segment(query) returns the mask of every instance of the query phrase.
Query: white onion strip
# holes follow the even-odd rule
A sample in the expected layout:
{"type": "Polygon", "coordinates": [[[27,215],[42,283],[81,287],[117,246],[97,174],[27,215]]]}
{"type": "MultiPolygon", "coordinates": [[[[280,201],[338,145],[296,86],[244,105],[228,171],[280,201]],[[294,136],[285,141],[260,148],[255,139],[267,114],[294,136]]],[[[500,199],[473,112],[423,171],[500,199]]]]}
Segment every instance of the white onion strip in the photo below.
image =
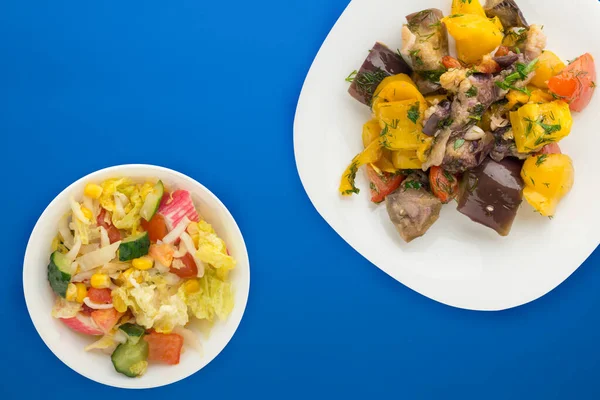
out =
{"type": "Polygon", "coordinates": [[[86,225],[90,225],[91,221],[87,218],[86,218],[81,209],[81,205],[71,196],[69,200],[70,202],[71,209],[73,213],[73,217],[76,218],[86,225]]]}
{"type": "Polygon", "coordinates": [[[100,247],[103,248],[111,244],[110,243],[110,242],[107,231],[106,230],[103,226],[100,226],[100,247]]]}
{"type": "Polygon", "coordinates": [[[72,248],[70,250],[66,255],[67,259],[72,262],[73,261],[77,258],[77,254],[78,255],[81,248],[82,243],[80,238],[81,237],[77,236],[74,243],[72,248]]]}
{"type": "Polygon", "coordinates": [[[90,297],[85,297],[83,301],[89,308],[100,310],[109,309],[113,308],[113,305],[111,304],[100,304],[92,302],[89,298],[90,297]]]}
{"type": "Polygon", "coordinates": [[[185,216],[176,227],[163,238],[163,243],[171,244],[184,233],[187,227],[190,222],[190,220],[185,216]]]}
{"type": "Polygon", "coordinates": [[[58,229],[59,233],[62,238],[64,245],[70,250],[73,246],[74,242],[74,238],[70,228],[69,227],[69,215],[65,214],[60,220],[58,225],[58,229]]]}

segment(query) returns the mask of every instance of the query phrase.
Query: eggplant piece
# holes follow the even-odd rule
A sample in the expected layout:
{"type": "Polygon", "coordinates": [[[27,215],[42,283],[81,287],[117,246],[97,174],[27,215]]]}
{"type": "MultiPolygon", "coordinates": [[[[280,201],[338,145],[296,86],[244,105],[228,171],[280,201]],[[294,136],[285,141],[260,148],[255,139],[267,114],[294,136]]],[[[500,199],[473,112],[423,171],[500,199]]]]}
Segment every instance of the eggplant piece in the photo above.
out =
{"type": "Polygon", "coordinates": [[[426,189],[426,177],[424,173],[418,174],[410,174],[398,189],[386,197],[386,208],[389,216],[396,229],[404,241],[408,243],[418,237],[424,235],[429,228],[438,220],[442,205],[441,201],[426,189]]]}
{"type": "Polygon", "coordinates": [[[518,209],[522,201],[523,181],[520,175],[522,162],[512,158],[507,158],[498,163],[488,157],[479,167],[466,171],[461,180],[457,210],[474,221],[493,229],[504,237],[509,234],[518,209]]]}
{"type": "Polygon", "coordinates": [[[515,27],[521,27],[528,28],[529,26],[524,16],[514,0],[487,0],[487,1],[484,7],[484,11],[489,18],[498,17],[500,20],[505,30],[515,27]]]}
{"type": "Polygon", "coordinates": [[[512,52],[508,54],[503,56],[494,57],[493,60],[503,69],[507,68],[513,65],[519,59],[518,55],[512,52]]]}
{"type": "Polygon", "coordinates": [[[483,132],[483,137],[477,140],[466,140],[462,138],[456,138],[448,142],[445,154],[444,159],[441,165],[445,170],[453,174],[462,173],[469,169],[475,168],[481,164],[491,152],[494,146],[494,138],[492,134],[483,132]]]}
{"type": "Polygon", "coordinates": [[[403,59],[403,58],[383,44],[377,42],[372,49],[355,77],[348,91],[350,95],[363,104],[370,106],[374,92],[383,79],[389,76],[396,75],[402,73],[410,75],[412,71],[410,67],[403,59]]]}
{"type": "Polygon", "coordinates": [[[436,105],[434,110],[425,123],[422,132],[429,136],[434,136],[438,130],[442,129],[447,122],[449,122],[449,118],[451,110],[451,102],[446,99],[441,101],[436,105]]]}
{"type": "Polygon", "coordinates": [[[449,55],[448,42],[448,35],[445,26],[440,22],[444,15],[441,10],[431,8],[406,16],[407,24],[402,27],[402,43],[401,54],[411,65],[415,72],[413,79],[422,93],[427,94],[435,92],[440,89],[439,78],[446,70],[441,63],[442,57],[449,55]]]}
{"type": "Polygon", "coordinates": [[[512,127],[509,125],[495,129],[492,133],[495,139],[494,145],[490,153],[490,157],[494,160],[498,162],[502,161],[505,157],[514,157],[524,161],[530,154],[522,153],[518,153],[515,142],[511,132],[512,127]]]}

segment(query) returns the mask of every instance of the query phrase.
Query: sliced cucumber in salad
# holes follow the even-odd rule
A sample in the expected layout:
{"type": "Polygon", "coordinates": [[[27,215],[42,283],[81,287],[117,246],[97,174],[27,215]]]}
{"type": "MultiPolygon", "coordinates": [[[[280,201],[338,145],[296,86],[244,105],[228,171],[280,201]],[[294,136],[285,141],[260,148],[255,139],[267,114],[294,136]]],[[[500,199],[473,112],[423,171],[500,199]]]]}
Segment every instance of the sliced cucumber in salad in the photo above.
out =
{"type": "Polygon", "coordinates": [[[123,331],[127,336],[129,341],[135,344],[139,341],[145,332],[144,328],[136,324],[127,323],[120,326],[119,329],[123,331]]]}
{"type": "Polygon", "coordinates": [[[157,211],[161,202],[162,198],[164,194],[164,187],[163,182],[159,180],[154,186],[152,191],[147,195],[143,205],[140,211],[140,216],[147,221],[150,221],[157,211]]]}
{"type": "Polygon", "coordinates": [[[113,352],[111,358],[116,371],[130,377],[136,377],[141,375],[145,372],[147,365],[147,360],[149,352],[149,347],[147,342],[139,338],[135,344],[130,339],[125,343],[120,344],[113,352]]]}
{"type": "Polygon", "coordinates": [[[149,237],[147,232],[142,232],[138,234],[131,236],[125,239],[120,243],[119,248],[119,261],[129,261],[143,256],[148,254],[150,243],[149,237]]]}
{"type": "Polygon", "coordinates": [[[66,255],[59,252],[60,251],[56,251],[51,254],[49,266],[48,267],[48,280],[54,292],[61,297],[65,299],[68,285],[74,272],[75,272],[71,260],[66,255]]]}

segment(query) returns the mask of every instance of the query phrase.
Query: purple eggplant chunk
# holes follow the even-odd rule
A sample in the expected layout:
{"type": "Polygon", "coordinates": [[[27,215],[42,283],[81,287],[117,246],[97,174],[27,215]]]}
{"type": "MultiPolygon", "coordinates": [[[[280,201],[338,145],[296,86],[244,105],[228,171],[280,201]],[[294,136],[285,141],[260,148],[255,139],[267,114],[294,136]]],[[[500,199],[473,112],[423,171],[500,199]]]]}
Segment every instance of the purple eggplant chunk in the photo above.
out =
{"type": "Polygon", "coordinates": [[[424,125],[422,132],[429,136],[434,136],[436,132],[444,127],[445,122],[449,121],[448,118],[450,116],[451,106],[451,102],[445,99],[441,101],[435,106],[435,110],[427,120],[424,125]]]}
{"type": "Polygon", "coordinates": [[[509,54],[502,56],[494,57],[493,60],[503,69],[507,68],[511,66],[516,62],[517,62],[519,58],[517,54],[510,52],[509,54]]]}
{"type": "Polygon", "coordinates": [[[441,201],[426,189],[426,183],[427,179],[426,174],[422,173],[414,173],[408,176],[398,189],[386,197],[386,206],[389,217],[402,239],[407,243],[425,234],[430,227],[438,220],[442,205],[441,201]]]}
{"type": "Polygon", "coordinates": [[[371,104],[373,95],[377,87],[386,77],[402,73],[407,74],[411,74],[412,70],[404,60],[396,53],[383,44],[378,42],[373,47],[354,79],[348,91],[352,97],[364,104],[370,106],[371,104]]]}
{"type": "Polygon", "coordinates": [[[485,133],[481,139],[475,140],[467,140],[460,138],[456,138],[448,142],[443,161],[441,165],[445,170],[453,174],[462,173],[467,170],[479,166],[491,152],[494,146],[494,139],[493,135],[489,133],[485,133]]]}
{"type": "Polygon", "coordinates": [[[514,0],[487,0],[484,9],[486,14],[489,18],[498,17],[503,25],[504,29],[509,29],[515,27],[521,27],[528,28],[529,26],[524,16],[514,0]]]}
{"type": "Polygon", "coordinates": [[[522,162],[512,158],[507,158],[498,163],[488,157],[479,167],[466,171],[461,180],[457,210],[467,216],[474,221],[497,231],[500,235],[505,236],[509,234],[518,209],[522,201],[522,192],[524,185],[520,175],[522,162]]]}

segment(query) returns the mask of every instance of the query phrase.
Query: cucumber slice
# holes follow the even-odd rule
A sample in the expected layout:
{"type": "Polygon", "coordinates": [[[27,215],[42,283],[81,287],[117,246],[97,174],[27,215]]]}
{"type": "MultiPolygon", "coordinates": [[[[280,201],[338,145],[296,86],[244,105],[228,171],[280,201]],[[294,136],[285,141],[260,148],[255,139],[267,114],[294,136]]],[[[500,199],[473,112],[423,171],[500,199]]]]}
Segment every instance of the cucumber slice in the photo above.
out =
{"type": "Polygon", "coordinates": [[[65,254],[56,251],[51,254],[49,266],[48,267],[48,280],[53,291],[62,298],[65,298],[68,285],[74,272],[71,261],[67,258],[65,254]]]}
{"type": "Polygon", "coordinates": [[[147,221],[150,221],[157,211],[161,202],[164,192],[164,187],[163,182],[159,180],[154,186],[152,192],[147,195],[143,205],[140,211],[140,216],[147,221]]]}
{"type": "Polygon", "coordinates": [[[123,240],[119,246],[119,261],[129,261],[143,256],[148,254],[150,243],[149,237],[147,232],[143,232],[136,235],[131,236],[123,240]]]}
{"type": "Polygon", "coordinates": [[[133,344],[137,344],[137,343],[143,335],[145,333],[145,329],[139,325],[130,323],[127,323],[120,326],[119,329],[123,331],[128,337],[128,341],[132,342],[133,344]]]}
{"type": "Polygon", "coordinates": [[[143,340],[139,340],[135,344],[131,341],[118,345],[112,354],[111,359],[116,371],[130,377],[136,377],[142,375],[145,371],[149,350],[148,343],[143,340]]]}

